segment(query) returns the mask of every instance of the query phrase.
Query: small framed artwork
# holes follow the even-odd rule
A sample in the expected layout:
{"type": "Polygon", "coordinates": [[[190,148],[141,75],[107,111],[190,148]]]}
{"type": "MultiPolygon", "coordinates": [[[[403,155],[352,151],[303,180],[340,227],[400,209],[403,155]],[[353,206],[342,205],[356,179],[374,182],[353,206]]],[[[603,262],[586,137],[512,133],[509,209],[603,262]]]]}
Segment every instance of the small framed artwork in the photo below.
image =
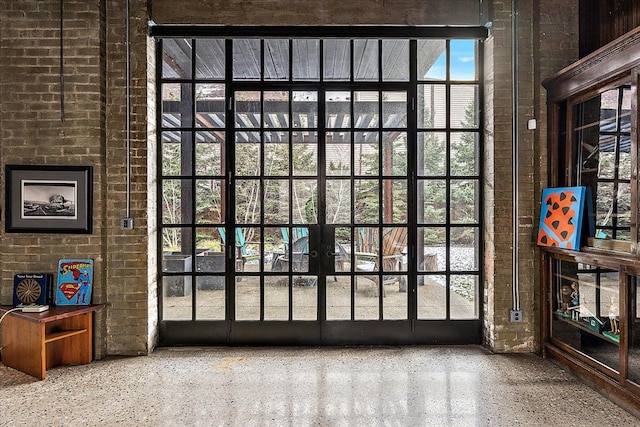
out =
{"type": "Polygon", "coordinates": [[[21,233],[53,233],[90,234],[92,230],[92,166],[43,166],[21,165],[5,165],[5,174],[6,232],[21,233]]]}

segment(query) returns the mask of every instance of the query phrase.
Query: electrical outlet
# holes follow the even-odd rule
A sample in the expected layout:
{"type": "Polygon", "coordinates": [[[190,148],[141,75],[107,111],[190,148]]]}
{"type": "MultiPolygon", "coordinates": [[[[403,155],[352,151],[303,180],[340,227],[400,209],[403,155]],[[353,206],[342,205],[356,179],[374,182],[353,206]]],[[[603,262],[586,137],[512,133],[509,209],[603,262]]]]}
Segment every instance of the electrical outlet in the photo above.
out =
{"type": "Polygon", "coordinates": [[[510,321],[513,322],[522,322],[523,319],[522,312],[521,310],[510,310],[510,321]]]}
{"type": "Polygon", "coordinates": [[[134,228],[133,222],[133,218],[122,218],[121,221],[121,229],[124,230],[129,230],[134,228]]]}

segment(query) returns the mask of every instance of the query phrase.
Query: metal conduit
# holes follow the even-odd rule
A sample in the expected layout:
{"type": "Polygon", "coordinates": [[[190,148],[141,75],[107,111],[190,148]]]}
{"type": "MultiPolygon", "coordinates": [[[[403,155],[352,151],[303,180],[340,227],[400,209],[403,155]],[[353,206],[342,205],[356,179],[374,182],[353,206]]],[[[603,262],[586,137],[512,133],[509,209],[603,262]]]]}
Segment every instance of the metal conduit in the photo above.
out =
{"type": "Polygon", "coordinates": [[[518,80],[519,62],[518,56],[519,48],[518,40],[519,36],[518,31],[518,0],[512,0],[511,5],[512,12],[511,17],[511,24],[512,42],[511,46],[512,62],[512,155],[513,159],[512,164],[512,198],[513,202],[512,221],[513,225],[512,268],[512,283],[513,311],[520,311],[519,290],[519,257],[518,253],[519,243],[519,133],[518,128],[519,116],[518,112],[519,102],[519,84],[518,80]]]}

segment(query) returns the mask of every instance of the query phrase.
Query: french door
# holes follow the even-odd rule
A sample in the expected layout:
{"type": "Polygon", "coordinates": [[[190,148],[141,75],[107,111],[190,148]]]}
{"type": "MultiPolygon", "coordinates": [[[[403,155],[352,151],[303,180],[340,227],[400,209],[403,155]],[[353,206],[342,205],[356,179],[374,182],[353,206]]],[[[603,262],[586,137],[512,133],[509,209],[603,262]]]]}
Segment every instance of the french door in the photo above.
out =
{"type": "Polygon", "coordinates": [[[159,278],[160,344],[354,344],[468,343],[481,341],[480,196],[479,58],[476,40],[371,38],[163,38],[158,41],[159,121],[159,278]],[[463,47],[471,52],[472,72],[465,77],[453,71],[453,55],[463,47]]]}

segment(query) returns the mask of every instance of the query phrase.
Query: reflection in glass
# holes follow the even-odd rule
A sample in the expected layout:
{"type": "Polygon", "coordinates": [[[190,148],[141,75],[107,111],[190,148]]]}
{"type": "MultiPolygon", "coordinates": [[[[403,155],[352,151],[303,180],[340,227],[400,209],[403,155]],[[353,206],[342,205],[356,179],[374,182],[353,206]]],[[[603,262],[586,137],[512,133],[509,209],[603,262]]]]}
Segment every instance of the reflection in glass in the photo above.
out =
{"type": "Polygon", "coordinates": [[[628,378],[640,387],[640,276],[629,276],[629,298],[631,310],[628,315],[629,329],[628,335],[629,339],[628,363],[627,374],[628,378]]]}

